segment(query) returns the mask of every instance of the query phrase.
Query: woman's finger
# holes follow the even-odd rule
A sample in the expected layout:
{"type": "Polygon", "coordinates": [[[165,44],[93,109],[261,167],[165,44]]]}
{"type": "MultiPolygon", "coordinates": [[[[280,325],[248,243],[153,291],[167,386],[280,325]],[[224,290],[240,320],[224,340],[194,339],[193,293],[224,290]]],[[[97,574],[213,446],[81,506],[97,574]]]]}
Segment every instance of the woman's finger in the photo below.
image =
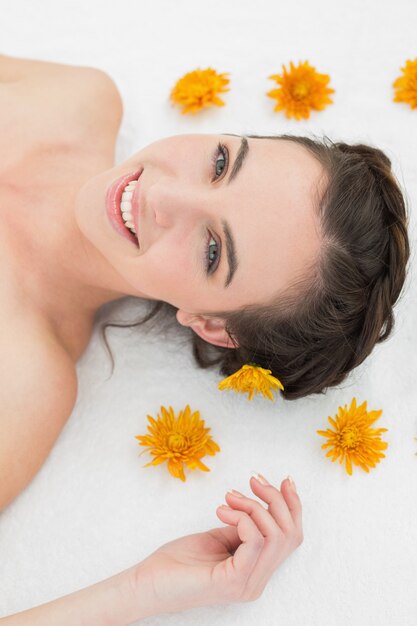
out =
{"type": "Polygon", "coordinates": [[[225,499],[234,511],[230,512],[226,509],[218,509],[228,513],[225,522],[230,523],[238,523],[238,537],[243,541],[242,531],[247,532],[246,546],[240,545],[235,552],[236,559],[232,562],[240,575],[246,577],[241,599],[255,599],[260,596],[273,573],[280,563],[302,542],[301,513],[301,503],[289,480],[285,479],[281,484],[281,491],[270,484],[264,485],[252,476],[250,485],[255,495],[268,504],[268,510],[259,502],[249,497],[228,492],[225,499]],[[249,539],[257,537],[261,535],[263,544],[258,544],[255,549],[251,548],[249,539]],[[243,518],[233,517],[233,512],[237,514],[241,513],[245,514],[243,518]],[[253,526],[257,528],[258,534],[254,530],[253,526]],[[257,559],[253,560],[256,553],[257,559]]]}
{"type": "Polygon", "coordinates": [[[281,492],[286,501],[289,510],[297,531],[298,537],[301,541],[303,537],[302,520],[302,507],[300,499],[295,489],[291,485],[290,481],[287,479],[281,483],[281,492]]]}
{"type": "Polygon", "coordinates": [[[225,497],[228,504],[234,509],[238,509],[243,511],[250,515],[264,538],[268,538],[270,539],[274,537],[278,538],[284,536],[282,531],[275,520],[270,513],[260,502],[245,496],[240,496],[227,492],[225,497]]]}
{"type": "Polygon", "coordinates": [[[227,507],[222,506],[217,508],[217,513],[224,523],[230,524],[236,526],[239,537],[242,543],[238,546],[230,561],[232,570],[230,574],[232,582],[235,579],[241,591],[243,591],[245,583],[252,573],[261,554],[264,547],[264,538],[254,522],[247,513],[227,507]]]}
{"type": "MultiPolygon", "coordinates": [[[[236,513],[244,513],[257,529],[262,541],[261,549],[257,554],[256,562],[252,557],[249,564],[248,559],[244,560],[237,559],[235,563],[238,568],[246,567],[241,573],[244,577],[245,586],[241,590],[242,594],[241,599],[251,600],[259,597],[270,578],[280,562],[285,559],[293,548],[291,536],[286,536],[268,511],[258,502],[252,499],[227,493],[226,498],[236,513]]],[[[235,554],[239,558],[240,545],[235,554]]],[[[241,534],[238,526],[239,537],[241,534]]]]}
{"type": "Polygon", "coordinates": [[[294,525],[294,519],[289,509],[287,499],[277,488],[270,484],[265,486],[252,476],[250,482],[250,486],[256,496],[268,504],[268,511],[284,534],[292,532],[294,525]]]}

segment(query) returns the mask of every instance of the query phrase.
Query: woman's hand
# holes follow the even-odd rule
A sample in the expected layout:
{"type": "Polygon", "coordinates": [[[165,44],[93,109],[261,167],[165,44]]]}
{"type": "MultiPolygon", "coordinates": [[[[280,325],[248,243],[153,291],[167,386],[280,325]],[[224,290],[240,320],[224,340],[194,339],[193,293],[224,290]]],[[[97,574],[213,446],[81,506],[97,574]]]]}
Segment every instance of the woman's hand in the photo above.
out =
{"type": "Polygon", "coordinates": [[[273,572],[303,541],[300,499],[287,478],[281,484],[281,490],[271,485],[265,486],[252,477],[249,483],[253,492],[268,505],[267,509],[258,501],[249,497],[239,497],[227,492],[226,499],[229,507],[216,509],[217,516],[229,526],[185,536],[165,544],[139,564],[137,580],[138,598],[145,587],[152,597],[156,614],[179,611],[216,604],[253,601],[260,597],[273,572]]]}
{"type": "Polygon", "coordinates": [[[217,508],[217,516],[229,526],[179,538],[164,545],[138,564],[112,577],[53,601],[0,620],[4,626],[32,626],[33,624],[71,626],[75,623],[114,624],[127,624],[157,614],[181,611],[196,607],[236,602],[246,602],[258,599],[274,571],[303,540],[300,500],[287,479],[282,482],[280,491],[271,485],[264,486],[252,477],[250,484],[255,495],[268,504],[268,511],[257,500],[227,494],[228,508],[217,508]]]}

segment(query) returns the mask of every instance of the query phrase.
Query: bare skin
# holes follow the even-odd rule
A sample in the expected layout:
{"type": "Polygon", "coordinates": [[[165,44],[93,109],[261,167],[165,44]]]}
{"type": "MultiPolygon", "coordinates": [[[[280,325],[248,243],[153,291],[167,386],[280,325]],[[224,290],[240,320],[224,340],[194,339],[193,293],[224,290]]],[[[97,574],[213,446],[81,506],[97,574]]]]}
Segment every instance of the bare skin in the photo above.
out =
{"type": "Polygon", "coordinates": [[[43,464],[73,409],[77,395],[76,363],[90,340],[96,310],[105,302],[121,297],[126,294],[107,287],[93,291],[73,274],[64,271],[62,259],[72,263],[70,241],[77,242],[77,234],[64,217],[73,213],[74,198],[85,181],[113,165],[115,140],[122,116],[122,105],[113,81],[99,70],[0,56],[0,207],[2,227],[0,231],[0,342],[2,353],[0,404],[0,510],[9,504],[29,483],[43,464]],[[64,251],[62,232],[69,243],[64,251]]]}
{"type": "MultiPolygon", "coordinates": [[[[0,131],[2,139],[0,146],[0,206],[2,226],[0,237],[2,306],[0,311],[4,321],[24,317],[27,333],[32,325],[54,337],[75,363],[87,345],[96,311],[104,302],[126,295],[109,289],[94,300],[87,298],[87,308],[83,305],[88,286],[81,290],[78,282],[54,267],[59,265],[53,257],[63,251],[53,241],[62,216],[71,213],[76,194],[86,180],[113,166],[115,142],[122,115],[122,105],[116,87],[105,74],[91,68],[72,67],[39,61],[0,57],[0,131]]],[[[67,238],[76,237],[76,233],[70,231],[67,238]]]]}

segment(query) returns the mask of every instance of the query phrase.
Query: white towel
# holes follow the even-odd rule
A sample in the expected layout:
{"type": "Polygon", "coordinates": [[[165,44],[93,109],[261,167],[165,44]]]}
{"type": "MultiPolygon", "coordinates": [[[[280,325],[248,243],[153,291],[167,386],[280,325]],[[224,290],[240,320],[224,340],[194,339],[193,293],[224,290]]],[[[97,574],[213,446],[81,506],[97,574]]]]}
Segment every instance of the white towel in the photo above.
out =
{"type": "MultiPolygon", "coordinates": [[[[0,516],[0,615],[8,615],[51,600],[106,578],[140,561],[164,543],[181,536],[222,525],[215,513],[229,487],[250,494],[249,479],[253,469],[278,484],[290,473],[295,480],[303,506],[304,542],[274,574],[257,602],[203,608],[146,619],[143,624],[201,625],[326,626],[411,626],[417,624],[417,456],[417,348],[415,332],[417,284],[411,272],[396,313],[395,332],[337,389],[289,403],[279,396],[274,404],[258,396],[250,403],[244,395],[217,391],[218,370],[203,371],[194,364],[186,332],[166,333],[141,329],[108,329],[108,337],[117,364],[110,380],[110,362],[96,328],[89,347],[78,364],[79,390],[78,402],[44,466],[23,493],[0,516]],[[161,405],[183,408],[187,403],[199,410],[222,452],[204,459],[211,472],[188,471],[185,484],[171,477],[165,466],[142,468],[151,458],[133,436],[147,433],[147,414],[155,416],[161,405]],[[349,404],[354,396],[371,410],[384,409],[375,427],[388,427],[386,457],[368,474],[354,465],[353,476],[327,458],[317,429],[325,429],[340,405],[349,404]]],[[[410,232],[414,249],[417,193],[417,110],[394,102],[391,85],[407,58],[416,58],[417,4],[411,0],[336,3],[329,0],[315,2],[237,1],[116,1],[46,0],[38,3],[1,1],[0,46],[5,54],[101,68],[114,78],[124,99],[124,118],[117,149],[118,164],[152,141],[179,133],[326,134],[333,139],[370,143],[386,151],[407,194],[411,212],[410,232]],[[319,72],[331,75],[334,104],[299,123],[273,111],[274,101],[264,94],[275,86],[267,77],[300,60],[308,60],[319,72]],[[222,95],[227,106],[206,110],[202,115],[184,116],[167,101],[171,87],[185,72],[209,66],[229,74],[231,91],[222,95]]],[[[143,302],[130,298],[103,308],[103,319],[135,320],[144,311],[143,302]]]]}

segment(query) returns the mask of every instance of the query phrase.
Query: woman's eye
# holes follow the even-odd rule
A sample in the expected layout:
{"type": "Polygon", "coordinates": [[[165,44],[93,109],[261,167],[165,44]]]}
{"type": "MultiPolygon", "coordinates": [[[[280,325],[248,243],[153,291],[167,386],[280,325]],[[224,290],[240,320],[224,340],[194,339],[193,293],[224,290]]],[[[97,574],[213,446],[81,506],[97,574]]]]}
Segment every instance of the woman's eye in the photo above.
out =
{"type": "Polygon", "coordinates": [[[206,248],[206,270],[208,274],[214,272],[218,264],[219,254],[219,246],[213,236],[210,233],[208,240],[208,244],[206,248]]]}
{"type": "Polygon", "coordinates": [[[220,176],[222,174],[225,164],[225,159],[223,155],[219,155],[219,157],[217,157],[216,162],[215,172],[216,176],[220,176]],[[219,162],[219,158],[220,156],[220,160],[219,162]]]}
{"type": "Polygon", "coordinates": [[[227,168],[228,162],[228,152],[227,147],[220,143],[219,143],[213,156],[212,161],[214,172],[214,176],[212,182],[218,179],[224,172],[227,168]]]}

